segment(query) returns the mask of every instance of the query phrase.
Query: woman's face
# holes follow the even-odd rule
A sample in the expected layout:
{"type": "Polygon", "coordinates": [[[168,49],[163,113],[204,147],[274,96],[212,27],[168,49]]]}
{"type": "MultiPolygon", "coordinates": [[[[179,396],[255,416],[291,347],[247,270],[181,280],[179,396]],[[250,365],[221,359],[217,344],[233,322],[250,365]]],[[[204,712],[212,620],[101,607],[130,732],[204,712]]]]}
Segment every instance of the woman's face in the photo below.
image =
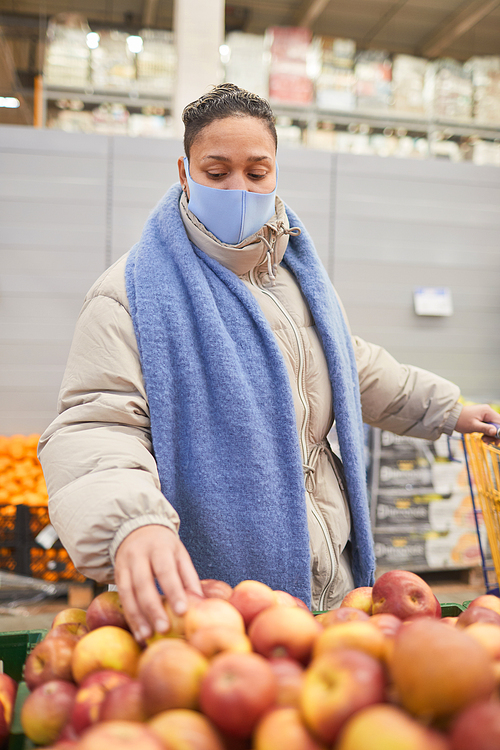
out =
{"type": "MultiPolygon", "coordinates": [[[[220,120],[216,120],[202,129],[195,139],[190,149],[189,168],[192,180],[202,185],[227,190],[243,190],[259,193],[271,193],[276,185],[276,164],[274,140],[266,124],[263,120],[250,116],[232,116],[220,120]]],[[[189,192],[183,159],[179,158],[178,165],[180,181],[189,199],[189,192]]]]}

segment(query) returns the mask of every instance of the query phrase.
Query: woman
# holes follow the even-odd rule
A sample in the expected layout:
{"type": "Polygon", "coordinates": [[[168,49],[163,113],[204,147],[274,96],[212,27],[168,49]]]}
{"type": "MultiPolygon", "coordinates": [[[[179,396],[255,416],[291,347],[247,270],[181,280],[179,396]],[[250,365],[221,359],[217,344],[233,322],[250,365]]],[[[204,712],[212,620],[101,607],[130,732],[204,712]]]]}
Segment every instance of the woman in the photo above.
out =
{"type": "Polygon", "coordinates": [[[418,368],[398,364],[387,352],[356,337],[351,339],[340,305],[301,221],[277,197],[276,135],[272,112],[265,100],[225,83],[184,109],[185,157],[178,160],[180,185],[174,185],[151,214],[139,243],[101,276],[87,296],[78,322],[59,401],[59,415],[40,440],[40,453],[49,491],[51,520],[79,570],[101,582],[116,582],[131,629],[140,641],[170,626],[155,583],[159,585],[178,614],[186,610],[186,589],[201,593],[200,578],[220,578],[233,585],[245,578],[256,578],[302,598],[316,610],[336,606],[349,589],[373,582],[374,561],[364,474],[362,421],[394,432],[429,439],[457,430],[492,433],[495,413],[486,405],[461,408],[456,385],[418,368]],[[326,438],[335,420],[343,463],[333,453],[326,438]]]}

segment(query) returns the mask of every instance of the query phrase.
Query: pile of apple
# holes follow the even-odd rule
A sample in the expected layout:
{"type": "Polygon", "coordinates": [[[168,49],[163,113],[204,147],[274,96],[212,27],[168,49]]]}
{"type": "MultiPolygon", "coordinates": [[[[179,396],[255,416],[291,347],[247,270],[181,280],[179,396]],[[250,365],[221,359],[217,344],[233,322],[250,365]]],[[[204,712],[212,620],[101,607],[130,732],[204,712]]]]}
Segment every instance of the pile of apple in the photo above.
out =
{"type": "MultiPolygon", "coordinates": [[[[500,598],[483,594],[457,617],[441,618],[441,608],[429,585],[409,571],[389,571],[380,576],[373,587],[356,588],[347,595],[338,609],[314,616],[300,600],[257,581],[245,580],[233,588],[220,581],[202,581],[205,597],[190,594],[187,614],[178,616],[164,603],[171,627],[167,636],[154,635],[146,644],[138,644],[127,627],[117,592],[105,592],[94,598],[86,611],[68,608],[57,614],[51,630],[26,659],[24,676],[30,692],[21,710],[23,731],[34,743],[62,750],[242,750],[490,750],[500,747],[500,598]]],[[[0,707],[5,704],[0,687],[0,707]]]]}

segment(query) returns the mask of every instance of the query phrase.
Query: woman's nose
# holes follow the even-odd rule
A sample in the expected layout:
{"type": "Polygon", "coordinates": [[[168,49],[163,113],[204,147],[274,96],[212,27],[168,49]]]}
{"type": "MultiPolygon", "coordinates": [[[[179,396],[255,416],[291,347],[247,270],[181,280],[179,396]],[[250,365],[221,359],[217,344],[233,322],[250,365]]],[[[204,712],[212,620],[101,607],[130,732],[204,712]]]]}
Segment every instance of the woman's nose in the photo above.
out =
{"type": "Polygon", "coordinates": [[[247,180],[245,174],[242,172],[232,172],[226,181],[225,189],[240,190],[248,190],[247,180]]]}

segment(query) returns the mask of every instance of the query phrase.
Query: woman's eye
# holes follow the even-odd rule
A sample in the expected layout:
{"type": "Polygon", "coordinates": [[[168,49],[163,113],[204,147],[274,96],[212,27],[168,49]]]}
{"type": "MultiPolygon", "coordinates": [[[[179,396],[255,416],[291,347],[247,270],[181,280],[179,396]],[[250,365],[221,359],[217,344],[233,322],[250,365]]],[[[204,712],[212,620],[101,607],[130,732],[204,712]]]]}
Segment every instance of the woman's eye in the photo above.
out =
{"type": "Polygon", "coordinates": [[[258,173],[252,173],[248,175],[250,178],[258,180],[263,178],[266,177],[266,174],[258,173]]]}
{"type": "Polygon", "coordinates": [[[211,172],[207,173],[209,177],[214,179],[218,179],[222,178],[226,176],[226,173],[209,173],[211,172]]]}

